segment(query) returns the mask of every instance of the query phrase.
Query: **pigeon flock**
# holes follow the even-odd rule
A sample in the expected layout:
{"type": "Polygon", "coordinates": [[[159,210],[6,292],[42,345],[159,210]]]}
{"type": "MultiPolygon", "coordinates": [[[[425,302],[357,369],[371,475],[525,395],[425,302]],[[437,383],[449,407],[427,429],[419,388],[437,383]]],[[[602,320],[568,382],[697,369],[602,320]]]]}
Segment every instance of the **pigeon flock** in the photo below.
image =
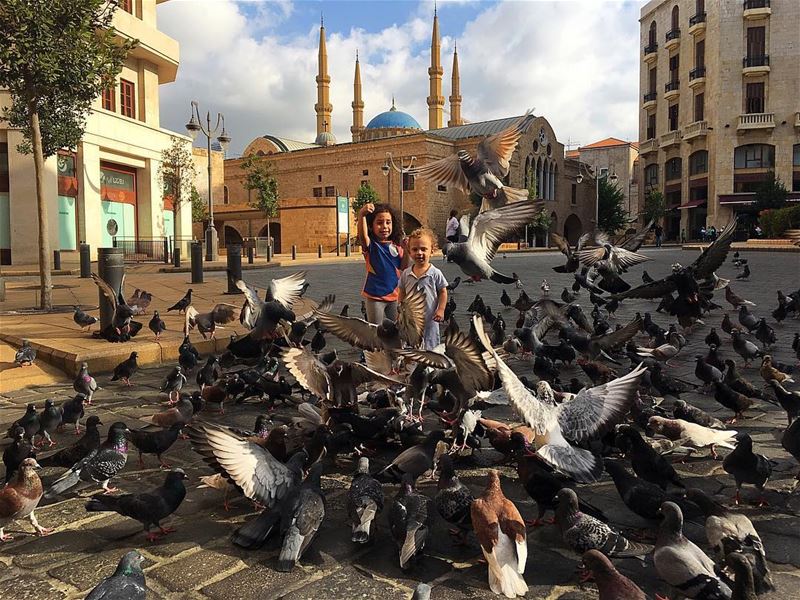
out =
{"type": "MultiPolygon", "coordinates": [[[[6,485],[0,491],[0,540],[7,540],[6,526],[27,518],[39,536],[51,532],[36,521],[36,507],[87,490],[86,512],[114,512],[140,523],[150,544],[173,532],[169,519],[196,487],[183,469],[166,462],[171,447],[185,443],[207,467],[200,487],[217,489],[224,508],[241,495],[252,504],[254,513],[231,531],[231,544],[255,553],[266,545],[281,549],[272,567],[287,573],[298,566],[334,507],[327,503],[323,477],[349,472],[344,535],[355,545],[394,543],[399,568],[411,578],[425,561],[437,519],[447,523],[455,545],[471,547],[485,564],[487,590],[510,599],[527,595],[538,548],[527,539],[531,528],[554,524],[564,555],[575,555],[581,581],[595,584],[601,600],[650,598],[654,592],[617,570],[629,560],[647,564],[675,597],[740,600],[775,590],[762,540],[738,504],[751,502],[763,508],[775,460],[763,455],[749,433],[731,428],[768,411],[786,411],[787,427],[779,436],[788,457],[800,462],[800,395],[792,366],[774,360],[777,332],[800,318],[800,290],[778,291],[778,306],[769,317],[761,317],[738,285],[715,275],[728,259],[735,221],[687,267],[677,263],[660,280],[642,272],[642,285],[631,285],[629,272],[651,258],[638,252],[648,230],[620,240],[601,234],[583,236],[575,246],[554,235],[567,262],[551,267],[557,274],[572,274],[575,284],[559,293],[544,279],[537,298],[521,287],[517,299],[495,285],[521,282],[493,267],[498,245],[537,215],[537,203],[511,198],[478,214],[464,243],[451,245],[446,256],[464,272],[451,283],[441,346],[421,350],[425,302],[412,293],[399,305],[397,322],[370,323],[336,308],[333,295],[317,303],[304,295],[310,286],[302,272],[271,281],[263,294],[242,279],[234,282],[244,295],[244,305],[218,304],[205,313],[193,307],[192,290],[166,310],[185,314],[184,341],[160,388],[164,404],[138,426],[120,421],[103,424],[93,412],[105,389],[136,385],[139,367],[135,350],[99,384],[84,362],[73,384],[75,396],[59,406],[49,399],[40,410],[31,403],[10,427],[3,457],[6,485]],[[649,525],[639,531],[622,527],[591,502],[583,487],[603,479],[616,489],[619,506],[649,525]],[[709,457],[737,490],[734,498],[721,498],[695,488],[688,465],[709,457]],[[120,490],[112,486],[133,451],[140,466],[166,470],[158,487],[120,490]],[[224,354],[202,357],[192,343],[192,335],[210,336],[237,319],[250,333],[232,337],[224,354]],[[703,339],[710,351],[695,357],[694,380],[674,376],[671,363],[690,339],[703,339]],[[614,312],[630,298],[651,300],[654,308],[620,324],[614,312]],[[702,392],[725,409],[723,421],[680,398],[690,392],[702,392]],[[259,407],[253,430],[238,428],[229,418],[244,402],[259,407]],[[469,321],[457,323],[456,306],[467,288],[484,279],[469,306],[469,321]],[[513,500],[518,490],[533,499],[538,513],[535,520],[525,521],[513,500]],[[705,527],[706,539],[689,539],[684,532],[685,521],[705,527]],[[480,467],[479,489],[471,489],[458,474],[480,467]],[[487,469],[482,453],[490,447],[499,454],[498,469],[487,469]],[[39,468],[60,470],[43,484],[39,468]],[[488,298],[498,291],[500,309],[493,311],[488,298]]],[[[100,337],[122,343],[141,332],[132,317],[146,313],[152,296],[138,289],[131,300],[95,275],[95,281],[114,306],[113,320],[100,337]]],[[[144,556],[134,549],[122,556],[114,574],[97,585],[87,598],[145,598],[144,556]]],[[[20,367],[35,362],[36,352],[26,342],[15,358],[20,367]]],[[[148,327],[157,339],[167,328],[155,310],[148,327]]],[[[94,319],[76,308],[75,324],[90,329],[94,319]]],[[[422,582],[413,597],[429,598],[431,588],[422,582]]],[[[793,351],[800,361],[800,334],[794,334],[793,351]]],[[[732,265],[742,270],[748,264],[735,253],[732,265]]]]}

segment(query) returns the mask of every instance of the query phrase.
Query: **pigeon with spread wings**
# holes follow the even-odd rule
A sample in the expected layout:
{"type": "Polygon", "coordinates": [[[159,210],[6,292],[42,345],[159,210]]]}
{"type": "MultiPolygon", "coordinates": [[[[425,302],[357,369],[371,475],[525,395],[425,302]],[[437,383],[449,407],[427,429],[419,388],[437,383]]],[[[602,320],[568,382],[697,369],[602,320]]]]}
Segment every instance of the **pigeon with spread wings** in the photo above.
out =
{"type": "Polygon", "coordinates": [[[100,337],[112,342],[124,342],[135,336],[142,327],[142,324],[131,320],[134,313],[133,309],[127,304],[124,295],[124,274],[122,277],[118,291],[113,289],[108,283],[96,274],[92,273],[92,279],[102,293],[111,304],[113,312],[110,325],[92,335],[96,337],[100,337]]]}
{"type": "Polygon", "coordinates": [[[588,267],[601,265],[616,273],[625,272],[629,268],[637,264],[651,260],[651,258],[612,244],[608,235],[603,232],[595,232],[595,240],[597,247],[580,250],[578,253],[578,257],[581,263],[588,267]]]}
{"type": "Polygon", "coordinates": [[[196,327],[205,340],[209,334],[212,339],[214,337],[216,328],[226,325],[238,319],[240,309],[232,304],[221,303],[216,305],[209,313],[200,313],[191,305],[186,308],[185,315],[184,335],[188,335],[189,332],[196,327]]]}
{"type": "Polygon", "coordinates": [[[555,272],[564,273],[572,273],[576,272],[580,264],[578,253],[582,251],[583,247],[591,237],[589,233],[583,234],[579,239],[574,250],[568,240],[555,232],[550,232],[550,239],[567,259],[566,264],[557,266],[552,268],[555,272]]]}
{"type": "Polygon", "coordinates": [[[445,243],[444,250],[449,261],[454,262],[474,281],[489,279],[498,283],[510,284],[516,282],[517,278],[499,273],[491,265],[499,245],[521,230],[534,219],[541,210],[543,205],[541,201],[527,200],[506,205],[499,208],[480,213],[473,222],[466,241],[457,243],[445,243]]]}
{"type": "Polygon", "coordinates": [[[582,443],[609,430],[622,420],[630,408],[646,368],[641,364],[627,374],[602,385],[581,390],[572,400],[556,406],[542,401],[522,383],[516,375],[495,352],[484,332],[480,318],[476,316],[474,320],[479,337],[494,357],[501,382],[509,397],[510,403],[536,433],[536,452],[550,464],[579,482],[591,482],[597,480],[603,470],[602,459],[589,451],[576,447],[571,443],[582,443]]]}
{"type": "Polygon", "coordinates": [[[510,202],[520,201],[528,198],[528,191],[504,185],[502,179],[508,175],[511,158],[520,138],[535,117],[529,111],[509,127],[482,140],[477,146],[476,157],[463,149],[454,154],[421,166],[413,171],[414,175],[445,185],[457,188],[465,193],[473,192],[483,197],[481,212],[501,207],[510,202]]]}

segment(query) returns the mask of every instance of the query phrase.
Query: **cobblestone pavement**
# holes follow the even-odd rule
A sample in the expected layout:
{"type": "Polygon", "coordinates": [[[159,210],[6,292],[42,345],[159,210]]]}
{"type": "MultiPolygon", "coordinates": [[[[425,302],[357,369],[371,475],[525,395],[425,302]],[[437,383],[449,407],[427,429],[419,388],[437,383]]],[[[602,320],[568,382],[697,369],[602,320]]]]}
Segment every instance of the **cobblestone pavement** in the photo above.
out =
{"type": "MultiPolygon", "coordinates": [[[[477,563],[480,551],[473,537],[468,548],[453,545],[442,520],[437,521],[424,561],[410,573],[401,573],[384,514],[380,518],[375,543],[367,547],[351,545],[346,521],[345,495],[353,465],[348,458],[326,466],[323,482],[327,497],[327,517],[309,552],[291,574],[276,571],[277,547],[274,543],[257,552],[246,552],[233,546],[228,537],[235,527],[253,514],[251,503],[239,497],[226,512],[218,491],[197,488],[199,476],[209,471],[181,439],[165,456],[169,463],[183,467],[190,477],[188,497],[168,523],[178,530],[154,543],[146,542],[138,523],[111,513],[87,513],[82,505],[97,489],[89,488],[36,510],[41,525],[56,528],[48,537],[34,538],[27,522],[15,523],[7,529],[16,539],[0,546],[0,598],[45,600],[82,597],[99,579],[111,573],[122,553],[136,547],[144,554],[149,598],[280,598],[303,599],[408,598],[419,580],[433,584],[433,599],[490,598],[485,565],[477,563]]],[[[742,505],[763,538],[778,588],[768,599],[796,599],[800,576],[800,493],[787,492],[798,466],[775,441],[785,425],[785,415],[772,405],[760,405],[738,429],[750,432],[757,449],[777,462],[767,492],[770,508],[742,505]]],[[[529,598],[581,600],[598,597],[595,586],[579,584],[576,572],[578,558],[563,546],[554,526],[545,526],[528,531],[529,557],[525,576],[530,586],[529,598]]],[[[139,418],[157,411],[166,398],[157,391],[168,367],[140,371],[130,389],[99,377],[103,390],[96,395],[96,411],[106,426],[120,419],[134,427],[144,426],[139,418]]],[[[800,257],[793,254],[750,253],[751,280],[732,284],[737,293],[757,303],[755,314],[768,316],[776,304],[775,289],[791,290],[800,285],[800,257]]],[[[346,301],[357,316],[363,265],[305,266],[311,286],[309,296],[337,293],[337,310],[346,301]]],[[[552,254],[496,258],[499,270],[519,272],[531,295],[537,295],[542,277],[549,280],[554,297],[572,280],[549,269],[561,259],[552,254]]],[[[690,485],[703,489],[729,505],[734,491],[732,479],[722,470],[721,462],[705,457],[675,466],[690,485]]],[[[580,489],[580,494],[603,509],[614,524],[626,530],[648,525],[625,508],[608,477],[580,489]]],[[[62,400],[71,395],[71,384],[16,391],[0,398],[0,425],[4,429],[23,413],[26,402],[42,404],[47,397],[62,400]]],[[[153,457],[145,457],[145,468],[138,467],[134,452],[115,485],[128,492],[155,487],[164,478],[153,457]]],[[[458,461],[460,478],[478,494],[485,483],[485,468],[500,457],[490,448],[458,461]]],[[[716,310],[675,361],[674,374],[693,382],[693,356],[705,350],[702,341],[710,325],[718,326],[724,313],[716,310]]],[[[618,567],[651,594],[668,591],[655,575],[650,556],[645,562],[629,559],[616,561],[618,567]]],[[[467,325],[465,310],[477,291],[497,310],[501,287],[488,283],[462,284],[455,293],[459,323],[467,325]]],[[[665,275],[673,261],[690,262],[696,254],[675,249],[645,250],[654,260],[644,266],[653,277],[665,275]]],[[[533,518],[536,508],[516,480],[514,469],[503,465],[501,479],[504,492],[516,502],[525,518],[533,518]]],[[[249,428],[264,407],[252,402],[227,408],[223,422],[249,428]]],[[[788,345],[800,322],[791,320],[775,327],[779,340],[776,358],[785,363],[793,362],[788,345]]],[[[708,396],[689,394],[686,399],[725,419],[731,414],[708,396]]],[[[617,314],[623,323],[637,310],[655,310],[654,302],[626,302],[617,314]]],[[[247,279],[262,286],[268,278],[290,273],[290,268],[245,273],[247,279]]],[[[690,538],[706,547],[703,530],[690,522],[685,530],[690,538]]],[[[389,448],[375,459],[373,465],[390,460],[398,450],[389,448]]],[[[512,360],[512,365],[519,373],[530,373],[530,363],[512,360]]],[[[504,407],[487,413],[492,418],[514,418],[504,407]]],[[[71,443],[75,437],[69,431],[56,436],[59,446],[71,443]]],[[[737,272],[728,262],[718,273],[724,277],[735,276],[737,272]]],[[[758,386],[761,381],[755,368],[742,371],[758,386]]],[[[60,472],[51,468],[41,472],[46,484],[60,472]]],[[[434,494],[435,483],[421,481],[423,493],[434,494]]],[[[575,369],[566,369],[563,377],[587,378],[575,369]]],[[[742,494],[747,501],[755,498],[755,489],[747,486],[742,494]]],[[[642,267],[634,268],[627,278],[638,281],[642,267]]],[[[443,267],[450,279],[458,273],[452,264],[443,267]]],[[[724,343],[723,356],[734,357],[728,341],[724,343]]],[[[666,327],[668,318],[654,313],[656,322],[666,327]]],[[[212,421],[221,420],[213,411],[201,416],[212,421]]],[[[394,495],[397,486],[385,486],[388,499],[394,495]]],[[[278,415],[289,414],[288,409],[278,408],[278,415]]],[[[517,317],[507,311],[507,322],[517,317]]],[[[584,292],[580,302],[589,303],[584,292]]]]}

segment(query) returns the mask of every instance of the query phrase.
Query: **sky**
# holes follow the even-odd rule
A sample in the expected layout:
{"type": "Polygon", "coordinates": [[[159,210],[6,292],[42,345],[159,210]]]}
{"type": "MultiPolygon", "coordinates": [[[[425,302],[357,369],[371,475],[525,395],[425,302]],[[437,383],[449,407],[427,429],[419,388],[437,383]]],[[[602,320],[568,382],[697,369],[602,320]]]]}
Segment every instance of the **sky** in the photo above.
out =
{"type": "MultiPolygon", "coordinates": [[[[427,126],[427,104],[433,1],[378,0],[318,1],[262,0],[174,0],[158,5],[158,28],[180,43],[181,60],[176,82],[161,86],[161,125],[183,133],[190,114],[190,100],[199,100],[201,111],[222,112],[232,141],[229,156],[239,155],[250,141],[264,133],[307,142],[314,141],[317,61],[320,18],[324,19],[331,82],[332,130],[339,141],[351,141],[354,59],[358,50],[361,68],[365,125],[374,115],[389,109],[394,96],[397,108],[414,116],[423,127],[427,126]]],[[[639,79],[639,13],[644,0],[440,0],[437,5],[441,37],[444,97],[449,97],[453,47],[457,44],[461,79],[462,117],[471,122],[522,114],[529,109],[549,120],[559,140],[575,147],[610,137],[632,140],[638,139],[639,79]]]]}

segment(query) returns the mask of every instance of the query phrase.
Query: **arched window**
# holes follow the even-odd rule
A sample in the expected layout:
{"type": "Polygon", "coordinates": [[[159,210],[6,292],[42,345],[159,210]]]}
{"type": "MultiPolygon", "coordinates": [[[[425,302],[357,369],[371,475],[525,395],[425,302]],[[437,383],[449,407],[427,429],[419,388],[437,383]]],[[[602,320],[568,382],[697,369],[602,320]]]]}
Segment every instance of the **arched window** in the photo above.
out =
{"type": "Polygon", "coordinates": [[[767,144],[748,144],[735,148],[734,154],[734,169],[755,168],[760,168],[767,169],[774,168],[774,146],[767,144]]]}
{"type": "Polygon", "coordinates": [[[657,36],[656,23],[655,21],[652,21],[650,25],[649,32],[648,41],[649,45],[653,45],[657,43],[656,36],[657,36]]]}
{"type": "Polygon", "coordinates": [[[675,30],[679,29],[679,9],[677,5],[675,5],[672,10],[671,17],[671,30],[675,30]]]}
{"type": "Polygon", "coordinates": [[[795,144],[793,147],[793,166],[796,167],[800,167],[800,144],[795,144]]]}
{"type": "Polygon", "coordinates": [[[703,174],[708,172],[708,152],[705,150],[699,150],[689,155],[689,176],[703,174]]]}
{"type": "Polygon", "coordinates": [[[645,167],[644,172],[644,183],[647,188],[656,187],[659,182],[659,171],[658,164],[652,164],[645,167]]]}
{"type": "Polygon", "coordinates": [[[541,158],[537,159],[536,174],[536,197],[541,199],[542,195],[542,189],[543,167],[543,162],[541,158]]]}
{"type": "Polygon", "coordinates": [[[558,170],[558,165],[556,164],[555,163],[553,175],[552,192],[552,197],[554,200],[557,199],[557,192],[558,170]]]}
{"type": "Polygon", "coordinates": [[[531,157],[530,155],[526,157],[524,175],[524,186],[526,190],[529,186],[529,182],[531,166],[531,157]]]}
{"type": "Polygon", "coordinates": [[[229,189],[227,185],[223,185],[223,204],[229,204],[229,189]]]}
{"type": "Polygon", "coordinates": [[[696,9],[695,14],[698,15],[703,14],[705,11],[705,4],[704,0],[696,0],[695,5],[696,3],[696,9]]]}
{"type": "Polygon", "coordinates": [[[549,183],[548,196],[550,200],[555,200],[555,173],[556,167],[555,162],[551,162],[550,164],[549,179],[549,183]]]}
{"type": "Polygon", "coordinates": [[[675,157],[666,161],[665,166],[665,181],[669,181],[679,179],[681,178],[682,166],[682,162],[680,157],[675,157]]]}

